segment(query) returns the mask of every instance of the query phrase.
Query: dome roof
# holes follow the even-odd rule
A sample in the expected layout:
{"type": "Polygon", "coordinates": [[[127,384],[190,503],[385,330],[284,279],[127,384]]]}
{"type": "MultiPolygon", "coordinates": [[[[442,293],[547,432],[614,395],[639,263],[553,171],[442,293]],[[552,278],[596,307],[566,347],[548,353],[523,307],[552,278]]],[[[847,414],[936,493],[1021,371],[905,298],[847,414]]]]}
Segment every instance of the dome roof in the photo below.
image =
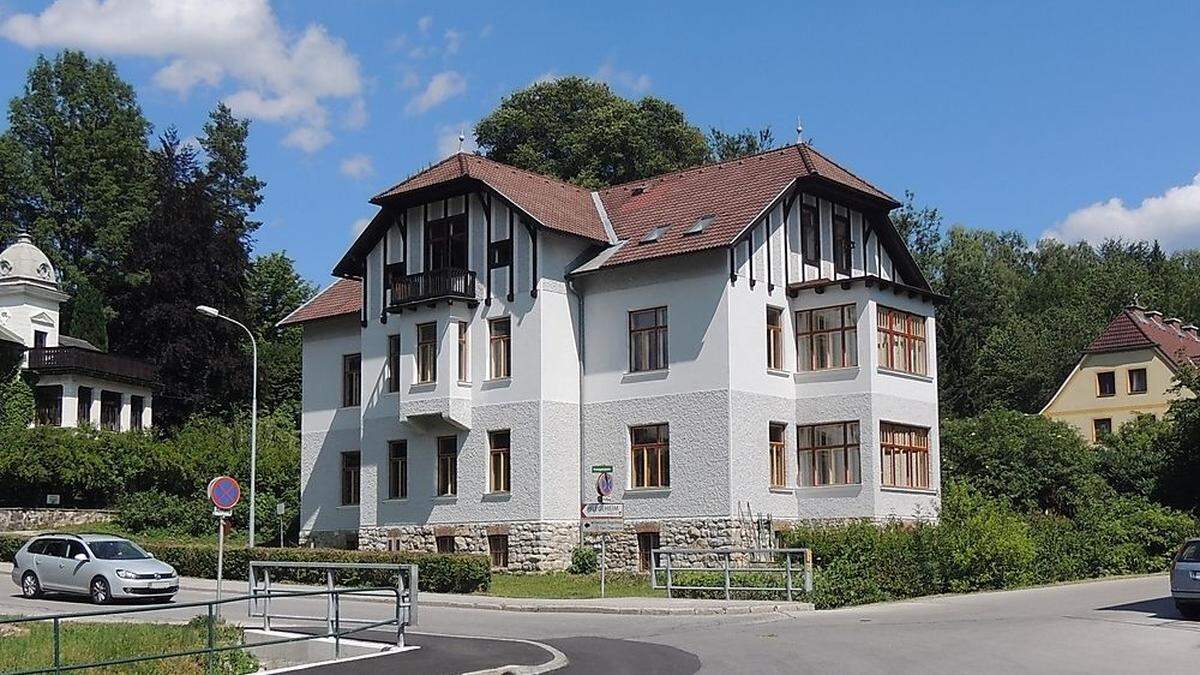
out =
{"type": "Polygon", "coordinates": [[[0,253],[0,284],[17,280],[29,281],[53,288],[58,288],[58,282],[55,270],[49,259],[32,241],[28,234],[20,233],[16,242],[0,253]]]}

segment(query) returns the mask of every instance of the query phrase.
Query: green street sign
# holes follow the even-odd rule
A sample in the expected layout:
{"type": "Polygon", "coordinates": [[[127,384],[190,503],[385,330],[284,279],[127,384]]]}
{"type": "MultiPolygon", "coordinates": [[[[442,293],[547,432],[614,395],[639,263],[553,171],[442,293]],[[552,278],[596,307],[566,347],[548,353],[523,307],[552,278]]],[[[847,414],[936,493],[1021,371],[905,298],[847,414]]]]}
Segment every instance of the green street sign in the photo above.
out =
{"type": "Polygon", "coordinates": [[[613,473],[613,465],[593,465],[591,468],[592,473],[613,473]]]}

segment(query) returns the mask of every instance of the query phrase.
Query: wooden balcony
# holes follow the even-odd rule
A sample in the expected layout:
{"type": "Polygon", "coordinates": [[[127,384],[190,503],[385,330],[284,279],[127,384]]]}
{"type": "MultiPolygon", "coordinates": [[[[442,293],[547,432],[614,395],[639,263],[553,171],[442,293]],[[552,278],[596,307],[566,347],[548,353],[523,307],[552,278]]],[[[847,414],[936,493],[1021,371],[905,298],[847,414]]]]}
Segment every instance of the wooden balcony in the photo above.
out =
{"type": "Polygon", "coordinates": [[[148,364],[134,359],[76,347],[46,347],[28,349],[28,368],[40,374],[52,374],[75,373],[91,375],[98,378],[132,383],[146,386],[153,385],[156,381],[155,370],[148,364]]]}
{"type": "Polygon", "coordinates": [[[395,312],[423,303],[431,305],[441,300],[461,300],[472,304],[477,302],[476,289],[476,273],[470,270],[450,268],[436,270],[404,275],[398,275],[391,280],[391,291],[389,301],[389,310],[395,312]]]}

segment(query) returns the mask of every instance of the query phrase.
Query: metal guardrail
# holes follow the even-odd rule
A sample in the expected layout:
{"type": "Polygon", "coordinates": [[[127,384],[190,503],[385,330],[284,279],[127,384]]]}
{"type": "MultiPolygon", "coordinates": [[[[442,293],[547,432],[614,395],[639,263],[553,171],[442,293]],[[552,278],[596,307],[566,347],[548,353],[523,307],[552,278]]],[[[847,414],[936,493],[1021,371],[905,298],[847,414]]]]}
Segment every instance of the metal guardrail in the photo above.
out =
{"type": "Polygon", "coordinates": [[[270,599],[273,592],[272,584],[279,578],[272,578],[271,570],[292,570],[321,572],[324,578],[327,592],[331,592],[336,588],[338,571],[378,571],[395,573],[395,585],[383,587],[395,593],[396,603],[395,621],[397,630],[397,646],[404,646],[404,627],[417,624],[419,577],[418,565],[409,564],[367,563],[334,563],[267,561],[250,561],[248,578],[248,616],[263,619],[263,630],[270,630],[272,618],[302,621],[314,621],[323,620],[330,631],[336,623],[361,623],[366,620],[341,617],[336,597],[331,595],[327,603],[325,616],[271,614],[270,599]]]}
{"type": "Polygon", "coordinates": [[[798,591],[812,592],[813,568],[811,550],[802,548],[745,548],[705,549],[659,548],[651,551],[651,588],[667,591],[669,599],[677,591],[694,591],[723,592],[726,600],[730,600],[734,592],[773,592],[784,593],[790,603],[798,591]],[[712,575],[721,574],[722,586],[678,584],[673,576],[678,572],[712,575]],[[759,585],[755,586],[736,585],[736,576],[747,574],[781,575],[784,586],[759,585]],[[697,565],[686,561],[710,560],[715,558],[719,565],[697,565]],[[802,574],[802,586],[797,585],[797,574],[802,574]],[[686,558],[683,564],[676,558],[686,558]],[[735,557],[744,562],[734,562],[735,557]]]}
{"type": "MultiPolygon", "coordinates": [[[[396,606],[400,606],[400,593],[395,587],[377,587],[372,588],[305,591],[272,591],[267,598],[260,594],[258,598],[243,596],[218,600],[150,606],[24,617],[0,620],[0,625],[13,624],[29,624],[48,621],[52,623],[52,664],[44,668],[14,671],[0,671],[4,675],[32,675],[44,673],[58,673],[95,668],[117,666],[191,656],[207,656],[206,673],[216,673],[214,659],[218,653],[333,637],[336,655],[340,652],[340,641],[343,637],[371,629],[399,623],[397,618],[390,618],[342,631],[337,609],[342,595],[359,595],[386,592],[396,593],[396,606]],[[152,612],[173,611],[204,606],[207,610],[207,632],[205,648],[87,663],[62,663],[62,623],[66,621],[152,612]],[[244,643],[223,646],[216,644],[216,630],[219,607],[226,604],[275,598],[296,598],[323,595],[333,598],[334,616],[329,630],[323,633],[267,640],[248,645],[244,643]]],[[[403,630],[397,625],[398,646],[402,646],[403,630]]]]}

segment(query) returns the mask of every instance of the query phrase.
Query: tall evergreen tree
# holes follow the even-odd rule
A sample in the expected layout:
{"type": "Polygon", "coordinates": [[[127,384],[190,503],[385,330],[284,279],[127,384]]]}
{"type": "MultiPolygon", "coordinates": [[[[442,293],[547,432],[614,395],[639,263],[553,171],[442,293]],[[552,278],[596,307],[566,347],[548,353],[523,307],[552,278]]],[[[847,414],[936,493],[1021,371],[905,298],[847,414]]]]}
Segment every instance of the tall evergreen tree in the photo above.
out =
{"type": "Polygon", "coordinates": [[[756,154],[772,149],[776,145],[771,128],[767,126],[757,131],[747,128],[740,132],[726,132],[715,127],[709,128],[708,143],[712,157],[716,161],[723,161],[756,154]]]}
{"type": "Polygon", "coordinates": [[[315,295],[317,289],[298,274],[292,260],[283,252],[273,252],[254,259],[248,274],[247,285],[249,325],[259,339],[260,378],[260,399],[265,409],[284,409],[298,415],[300,405],[301,351],[301,333],[298,327],[279,329],[276,324],[300,305],[315,295]]]}
{"type": "Polygon", "coordinates": [[[220,209],[223,225],[234,230],[241,236],[250,236],[262,223],[252,220],[248,217],[263,201],[261,193],[266,184],[256,176],[249,173],[247,141],[250,121],[236,119],[225,103],[221,103],[210,113],[209,120],[203,127],[204,134],[199,141],[207,156],[206,172],[210,181],[210,188],[220,209]]]}
{"type": "Polygon", "coordinates": [[[108,350],[108,339],[107,330],[108,318],[104,299],[99,290],[89,283],[83,282],[76,285],[73,300],[73,309],[68,327],[68,334],[87,341],[102,350],[108,350]]]}

